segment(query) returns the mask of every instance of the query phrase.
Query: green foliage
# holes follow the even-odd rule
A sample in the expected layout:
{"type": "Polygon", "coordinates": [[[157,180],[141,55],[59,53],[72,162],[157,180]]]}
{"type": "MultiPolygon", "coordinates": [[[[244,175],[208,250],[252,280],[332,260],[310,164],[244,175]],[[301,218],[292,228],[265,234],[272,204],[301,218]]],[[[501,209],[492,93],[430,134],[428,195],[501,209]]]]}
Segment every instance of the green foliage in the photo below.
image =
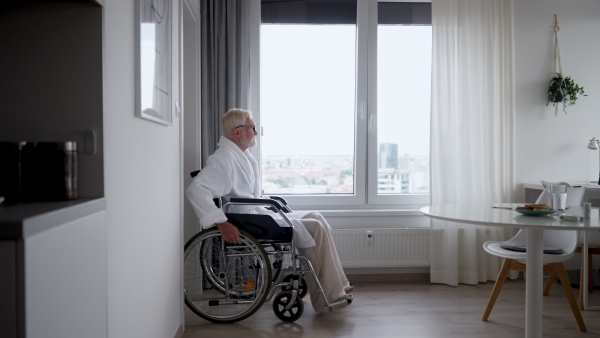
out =
{"type": "Polygon", "coordinates": [[[341,170],[340,173],[339,184],[342,185],[343,185],[347,176],[351,176],[353,175],[353,171],[351,170],[341,170]]]}
{"type": "Polygon", "coordinates": [[[285,180],[281,179],[276,179],[278,180],[273,180],[271,181],[279,186],[279,187],[284,188],[289,188],[289,185],[285,180]]]}
{"type": "Polygon", "coordinates": [[[563,106],[563,110],[566,114],[566,107],[575,104],[577,99],[578,99],[577,95],[587,96],[584,91],[584,87],[581,87],[578,85],[568,76],[563,78],[562,74],[558,73],[551,79],[548,91],[547,103],[546,104],[547,106],[551,104],[554,106],[562,102],[563,106]]]}
{"type": "Polygon", "coordinates": [[[303,176],[303,178],[307,185],[327,185],[327,182],[324,180],[318,180],[315,178],[309,178],[305,176],[303,176]]]}

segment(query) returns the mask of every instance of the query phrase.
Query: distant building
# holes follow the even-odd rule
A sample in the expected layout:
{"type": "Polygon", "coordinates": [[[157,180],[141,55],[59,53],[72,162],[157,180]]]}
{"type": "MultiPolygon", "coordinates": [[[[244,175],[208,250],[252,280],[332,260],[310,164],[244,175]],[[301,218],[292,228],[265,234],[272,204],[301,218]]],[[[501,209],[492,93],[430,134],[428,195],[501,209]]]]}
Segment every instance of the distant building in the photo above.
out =
{"type": "Polygon", "coordinates": [[[410,174],[408,171],[402,171],[394,169],[378,169],[378,193],[383,194],[394,194],[409,193],[410,191],[409,187],[410,181],[409,182],[410,174]]]}
{"type": "Polygon", "coordinates": [[[398,145],[390,143],[382,143],[379,147],[379,162],[378,169],[398,169],[398,145]]]}

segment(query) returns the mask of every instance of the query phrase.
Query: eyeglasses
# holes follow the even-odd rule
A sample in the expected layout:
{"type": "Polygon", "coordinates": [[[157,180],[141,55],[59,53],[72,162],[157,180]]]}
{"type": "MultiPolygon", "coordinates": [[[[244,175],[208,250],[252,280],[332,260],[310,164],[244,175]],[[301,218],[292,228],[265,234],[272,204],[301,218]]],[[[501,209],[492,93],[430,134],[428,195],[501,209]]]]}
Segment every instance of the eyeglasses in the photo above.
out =
{"type": "Polygon", "coordinates": [[[241,127],[248,128],[252,128],[253,132],[256,132],[256,128],[255,124],[254,126],[249,126],[241,125],[236,127],[237,128],[243,128],[241,127]]]}

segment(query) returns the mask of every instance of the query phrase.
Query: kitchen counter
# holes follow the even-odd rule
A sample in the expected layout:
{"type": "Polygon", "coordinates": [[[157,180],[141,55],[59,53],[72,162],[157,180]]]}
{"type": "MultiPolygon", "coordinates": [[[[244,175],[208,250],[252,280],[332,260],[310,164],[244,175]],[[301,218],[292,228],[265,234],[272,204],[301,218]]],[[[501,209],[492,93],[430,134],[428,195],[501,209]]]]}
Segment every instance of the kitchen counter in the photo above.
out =
{"type": "Polygon", "coordinates": [[[20,203],[4,203],[0,204],[0,238],[23,239],[38,233],[46,231],[52,228],[101,211],[105,209],[105,198],[82,198],[76,200],[52,202],[20,203]]]}
{"type": "Polygon", "coordinates": [[[0,204],[0,289],[0,337],[28,338],[33,337],[107,337],[107,259],[105,198],[84,198],[68,201],[53,202],[0,204]],[[81,302],[82,292],[85,292],[85,301],[81,302]]]}

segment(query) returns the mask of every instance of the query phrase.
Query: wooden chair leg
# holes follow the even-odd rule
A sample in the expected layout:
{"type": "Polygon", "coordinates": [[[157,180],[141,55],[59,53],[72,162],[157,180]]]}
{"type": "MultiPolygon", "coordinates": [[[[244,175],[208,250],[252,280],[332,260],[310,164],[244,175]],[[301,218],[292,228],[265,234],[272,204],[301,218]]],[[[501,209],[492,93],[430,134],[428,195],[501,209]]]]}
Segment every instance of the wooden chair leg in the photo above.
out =
{"type": "Polygon", "coordinates": [[[543,291],[543,295],[546,296],[547,296],[554,281],[557,275],[555,272],[551,272],[553,273],[550,273],[547,281],[543,291]]]}
{"type": "Polygon", "coordinates": [[[555,268],[568,300],[580,330],[583,332],[587,332],[587,330],[582,317],[577,303],[573,294],[573,291],[571,287],[570,281],[567,274],[563,263],[554,263],[555,268]]]}
{"type": "Polygon", "coordinates": [[[588,278],[588,287],[587,292],[592,293],[594,288],[593,273],[593,261],[592,263],[593,254],[588,251],[588,265],[587,269],[588,273],[588,276],[585,276],[584,271],[585,271],[584,266],[584,258],[583,254],[580,249],[581,255],[580,276],[579,299],[579,309],[584,311],[584,306],[583,301],[585,289],[584,291],[583,286],[583,282],[584,278],[588,278]]]}
{"type": "Polygon", "coordinates": [[[487,321],[497,298],[507,277],[510,270],[511,259],[505,259],[500,270],[497,278],[493,288],[484,313],[481,321],[487,321]]]}

